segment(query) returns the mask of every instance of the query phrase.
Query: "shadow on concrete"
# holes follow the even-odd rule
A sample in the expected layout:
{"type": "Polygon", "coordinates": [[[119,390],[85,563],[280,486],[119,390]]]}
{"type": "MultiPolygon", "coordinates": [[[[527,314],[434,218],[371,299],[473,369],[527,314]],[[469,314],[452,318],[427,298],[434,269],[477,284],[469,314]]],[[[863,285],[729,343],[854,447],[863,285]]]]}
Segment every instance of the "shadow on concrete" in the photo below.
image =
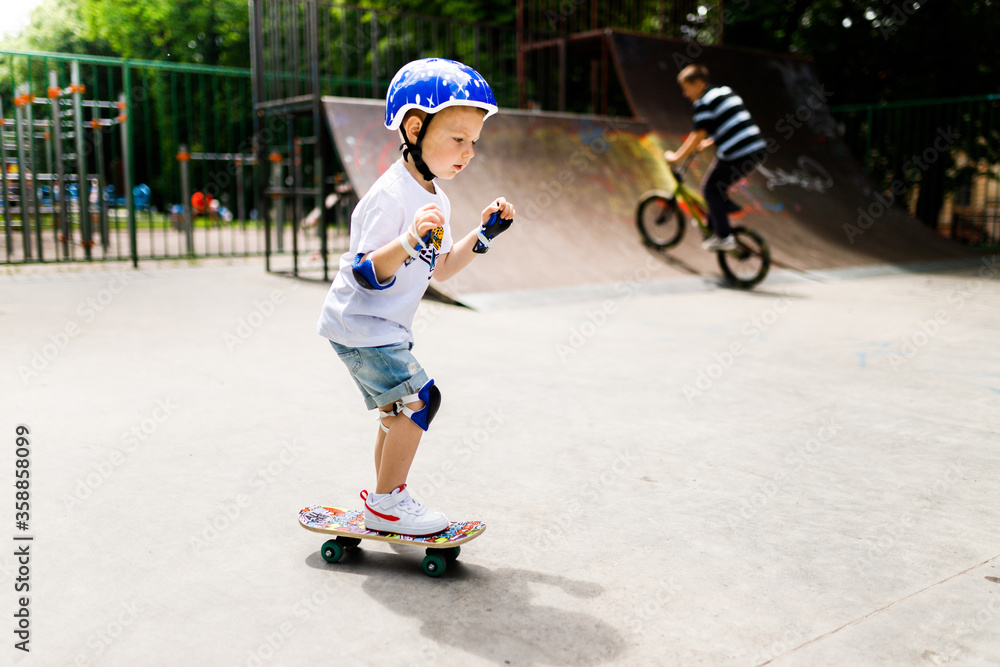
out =
{"type": "Polygon", "coordinates": [[[597,598],[606,591],[601,585],[517,568],[490,569],[458,560],[449,564],[446,573],[437,579],[426,576],[420,568],[424,550],[403,548],[395,554],[363,548],[348,550],[340,562],[328,565],[316,551],[309,555],[305,564],[316,569],[329,570],[331,576],[359,575],[366,577],[361,589],[392,613],[421,620],[421,633],[434,642],[442,654],[454,647],[501,665],[569,664],[596,665],[614,662],[624,655],[626,643],[619,631],[595,616],[571,609],[581,600],[597,598]],[[563,598],[566,603],[560,608],[532,600],[543,593],[548,600],[563,598]],[[548,586],[558,591],[543,591],[548,586]]]}
{"type": "Polygon", "coordinates": [[[672,249],[659,249],[649,246],[644,246],[645,251],[651,256],[681,272],[694,276],[703,276],[702,271],[698,268],[685,261],[676,255],[671,253],[672,249]]]}

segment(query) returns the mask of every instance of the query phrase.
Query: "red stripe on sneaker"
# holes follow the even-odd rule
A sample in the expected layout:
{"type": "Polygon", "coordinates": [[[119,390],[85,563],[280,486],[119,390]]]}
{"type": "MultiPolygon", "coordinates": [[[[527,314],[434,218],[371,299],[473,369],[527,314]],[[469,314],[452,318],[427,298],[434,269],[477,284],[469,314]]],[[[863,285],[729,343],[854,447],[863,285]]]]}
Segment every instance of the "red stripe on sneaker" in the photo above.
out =
{"type": "Polygon", "coordinates": [[[366,509],[376,516],[382,519],[389,521],[398,521],[400,517],[396,517],[375,511],[369,506],[365,503],[366,509]]]}

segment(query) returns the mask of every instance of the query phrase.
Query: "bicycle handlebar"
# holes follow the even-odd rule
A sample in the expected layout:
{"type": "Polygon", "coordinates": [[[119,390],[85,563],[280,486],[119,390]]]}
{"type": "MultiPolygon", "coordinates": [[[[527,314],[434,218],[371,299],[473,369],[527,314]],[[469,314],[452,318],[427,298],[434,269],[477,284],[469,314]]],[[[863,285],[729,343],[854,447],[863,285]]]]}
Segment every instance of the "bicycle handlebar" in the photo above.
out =
{"type": "Polygon", "coordinates": [[[695,154],[691,154],[683,160],[679,166],[670,165],[671,171],[678,183],[682,182],[685,174],[693,161],[695,157],[695,154]]]}

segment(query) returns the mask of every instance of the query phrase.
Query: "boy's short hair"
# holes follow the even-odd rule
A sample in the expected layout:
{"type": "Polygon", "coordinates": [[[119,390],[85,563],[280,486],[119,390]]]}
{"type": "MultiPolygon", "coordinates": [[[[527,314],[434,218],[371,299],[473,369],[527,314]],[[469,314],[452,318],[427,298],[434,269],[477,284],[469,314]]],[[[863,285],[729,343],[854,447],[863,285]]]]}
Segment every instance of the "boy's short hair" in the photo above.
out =
{"type": "MultiPolygon", "coordinates": [[[[415,116],[419,118],[423,121],[426,119],[429,114],[425,111],[417,108],[412,108],[405,113],[402,121],[401,126],[405,124],[411,117],[415,116]]],[[[487,110],[476,107],[469,107],[472,108],[476,108],[482,112],[485,117],[487,110]]]]}
{"type": "Polygon", "coordinates": [[[696,81],[703,81],[707,86],[710,82],[709,69],[703,65],[697,64],[693,64],[687,66],[681,70],[677,77],[678,83],[688,83],[696,81]]]}
{"type": "Polygon", "coordinates": [[[427,117],[427,112],[420,109],[413,108],[408,110],[405,114],[403,118],[403,124],[411,117],[416,116],[423,121],[427,117]]]}

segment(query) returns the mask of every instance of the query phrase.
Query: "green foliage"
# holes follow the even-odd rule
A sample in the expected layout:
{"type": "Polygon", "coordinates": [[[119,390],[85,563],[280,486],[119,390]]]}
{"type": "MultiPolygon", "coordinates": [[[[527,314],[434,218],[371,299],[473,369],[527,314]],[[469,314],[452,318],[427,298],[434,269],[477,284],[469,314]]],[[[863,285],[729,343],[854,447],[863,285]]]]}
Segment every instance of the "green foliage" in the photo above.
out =
{"type": "Polygon", "coordinates": [[[485,0],[478,2],[467,0],[376,0],[372,2],[357,2],[371,8],[404,13],[482,23],[501,25],[513,25],[516,20],[516,0],[485,0]]]}
{"type": "Polygon", "coordinates": [[[86,20],[89,35],[105,40],[122,57],[245,67],[249,64],[249,15],[246,0],[145,0],[138,2],[131,0],[63,0],[78,3],[86,20]]]}
{"type": "MultiPolygon", "coordinates": [[[[994,39],[1000,30],[1000,0],[969,0],[959,3],[936,0],[731,0],[723,5],[726,45],[813,56],[822,79],[835,94],[834,104],[910,98],[1000,92],[1000,40],[994,39]]],[[[20,35],[3,42],[3,47],[245,67],[249,65],[249,19],[246,0],[47,0],[34,11],[30,26],[20,35]]],[[[512,26],[516,19],[517,0],[373,0],[362,3],[372,8],[407,14],[512,26]]],[[[706,25],[715,24],[716,2],[705,2],[709,15],[706,25]]],[[[385,46],[406,53],[402,44],[385,46]]]]}
{"type": "Polygon", "coordinates": [[[1,48],[96,55],[110,55],[131,58],[245,67],[249,66],[249,14],[246,0],[63,0],[45,0],[32,14],[31,23],[23,32],[0,43],[1,48]]]}
{"type": "Polygon", "coordinates": [[[972,0],[955,4],[942,0],[795,0],[791,2],[730,2],[733,20],[726,28],[725,44],[782,52],[792,52],[814,57],[820,77],[835,95],[834,104],[992,93],[1000,92],[1000,43],[995,37],[1000,27],[1000,3],[995,0],[972,0]]]}
{"type": "Polygon", "coordinates": [[[111,46],[102,40],[93,37],[88,31],[81,0],[45,0],[32,12],[30,21],[23,31],[0,42],[1,48],[95,55],[112,55],[111,46]]]}
{"type": "MultiPolygon", "coordinates": [[[[88,35],[79,0],[44,0],[32,13],[29,23],[20,34],[10,36],[0,42],[0,48],[78,54],[101,55],[112,55],[111,47],[99,39],[93,39],[88,35]]],[[[47,73],[36,69],[29,74],[26,59],[0,58],[0,102],[6,111],[12,108],[15,85],[30,81],[34,90],[43,90],[47,84],[47,73]]]]}

